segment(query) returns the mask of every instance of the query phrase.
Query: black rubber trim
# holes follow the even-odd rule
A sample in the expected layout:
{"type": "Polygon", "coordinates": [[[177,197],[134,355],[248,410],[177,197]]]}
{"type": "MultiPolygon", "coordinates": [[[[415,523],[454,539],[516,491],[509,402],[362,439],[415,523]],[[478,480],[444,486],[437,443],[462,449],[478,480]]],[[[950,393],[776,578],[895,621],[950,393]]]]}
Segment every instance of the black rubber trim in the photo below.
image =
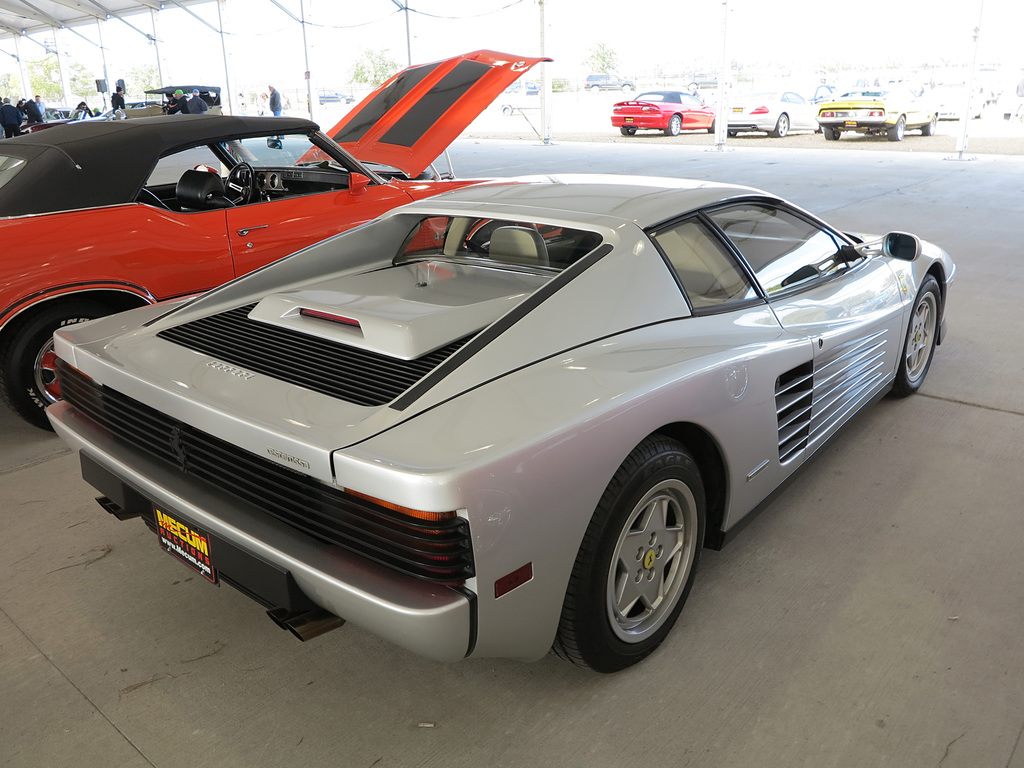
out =
{"type": "Polygon", "coordinates": [[[574,268],[563,272],[528,297],[504,316],[476,335],[427,375],[388,406],[394,410],[403,411],[428,391],[466,362],[482,349],[562,288],[612,251],[612,245],[605,243],[575,264],[574,268]]]}

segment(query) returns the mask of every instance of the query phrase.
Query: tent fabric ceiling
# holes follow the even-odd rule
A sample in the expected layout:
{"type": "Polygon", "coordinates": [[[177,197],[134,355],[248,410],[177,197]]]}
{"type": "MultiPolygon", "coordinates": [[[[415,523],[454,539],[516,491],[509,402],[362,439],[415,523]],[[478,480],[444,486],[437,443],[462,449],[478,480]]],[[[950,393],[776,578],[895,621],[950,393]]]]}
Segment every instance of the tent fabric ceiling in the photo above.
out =
{"type": "Polygon", "coordinates": [[[154,10],[213,2],[217,0],[0,0],[0,39],[9,39],[17,35],[49,31],[56,27],[74,27],[94,24],[99,21],[127,18],[154,10]]]}

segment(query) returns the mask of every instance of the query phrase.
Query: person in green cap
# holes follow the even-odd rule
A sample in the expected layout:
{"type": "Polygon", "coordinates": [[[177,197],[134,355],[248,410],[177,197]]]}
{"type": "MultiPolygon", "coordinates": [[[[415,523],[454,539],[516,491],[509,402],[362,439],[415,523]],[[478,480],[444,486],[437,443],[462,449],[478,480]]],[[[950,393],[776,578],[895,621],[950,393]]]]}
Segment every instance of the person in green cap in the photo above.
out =
{"type": "Polygon", "coordinates": [[[187,99],[184,95],[183,90],[179,88],[174,91],[168,102],[166,114],[188,114],[189,110],[187,104],[187,99]]]}

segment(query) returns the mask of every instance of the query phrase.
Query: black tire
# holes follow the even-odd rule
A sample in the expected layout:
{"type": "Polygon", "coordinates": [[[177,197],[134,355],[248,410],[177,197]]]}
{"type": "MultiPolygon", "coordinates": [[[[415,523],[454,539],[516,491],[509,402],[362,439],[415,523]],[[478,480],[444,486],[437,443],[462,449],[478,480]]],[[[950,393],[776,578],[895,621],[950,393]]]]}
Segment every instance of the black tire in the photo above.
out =
{"type": "Polygon", "coordinates": [[[704,538],[705,496],[698,466],[684,448],[673,440],[657,435],[646,438],[624,461],[605,490],[585,534],[572,571],[553,649],[558,656],[603,673],[615,672],[643,660],[660,645],[674,625],[692,586],[704,538]]]}
{"type": "Polygon", "coordinates": [[[937,115],[933,115],[929,123],[926,124],[921,127],[921,132],[922,136],[931,136],[935,134],[937,127],[937,115]]]}
{"type": "Polygon", "coordinates": [[[620,131],[621,135],[626,136],[632,136],[636,134],[637,128],[634,126],[621,126],[620,131]]]}
{"type": "Polygon", "coordinates": [[[669,125],[663,131],[664,135],[669,136],[677,136],[680,134],[682,126],[682,119],[680,115],[676,114],[670,118],[669,125]]]}
{"type": "Polygon", "coordinates": [[[770,137],[775,138],[783,138],[788,134],[790,126],[788,115],[786,113],[782,113],[779,117],[776,125],[774,129],[768,132],[770,137]]]}
{"type": "Polygon", "coordinates": [[[823,126],[822,131],[826,140],[829,141],[835,141],[839,140],[841,133],[839,129],[827,126],[823,126]]]}
{"type": "Polygon", "coordinates": [[[887,129],[887,137],[889,141],[894,142],[902,141],[905,135],[906,122],[904,116],[900,116],[894,126],[887,129]]]}
{"type": "Polygon", "coordinates": [[[734,138],[737,136],[739,132],[734,130],[729,130],[728,132],[727,130],[728,137],[734,138]]]}
{"type": "Polygon", "coordinates": [[[59,399],[59,388],[55,386],[52,365],[52,334],[59,328],[110,314],[111,310],[98,302],[87,300],[59,300],[19,320],[7,330],[0,348],[0,396],[14,412],[28,422],[42,429],[51,429],[44,408],[59,399]]]}
{"type": "Polygon", "coordinates": [[[714,119],[711,124],[707,129],[709,134],[714,134],[716,129],[716,124],[714,119]]]}
{"type": "Polygon", "coordinates": [[[923,384],[933,358],[941,319],[941,299],[938,282],[930,275],[925,278],[917,295],[908,325],[907,333],[902,350],[892,391],[896,396],[906,397],[918,391],[923,384]]]}

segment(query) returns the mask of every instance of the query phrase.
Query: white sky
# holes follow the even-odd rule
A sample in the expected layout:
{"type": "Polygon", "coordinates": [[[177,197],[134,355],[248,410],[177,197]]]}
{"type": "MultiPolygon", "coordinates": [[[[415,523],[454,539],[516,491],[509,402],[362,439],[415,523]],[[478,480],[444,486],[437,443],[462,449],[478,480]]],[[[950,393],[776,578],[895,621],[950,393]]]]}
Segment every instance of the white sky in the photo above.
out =
{"type": "MultiPolygon", "coordinates": [[[[1020,79],[1024,58],[1024,0],[950,0],[906,2],[825,4],[820,0],[786,0],[777,4],[759,0],[728,0],[730,57],[748,67],[772,67],[781,74],[812,74],[817,69],[846,63],[870,72],[894,65],[969,66],[974,52],[972,32],[981,19],[979,63],[998,66],[1006,84],[1020,79]]],[[[596,43],[604,43],[617,52],[621,74],[644,77],[661,70],[667,72],[716,71],[722,59],[723,0],[649,0],[641,4],[615,0],[545,0],[546,54],[553,58],[552,77],[582,78],[588,73],[583,61],[596,43]]],[[[540,10],[535,0],[409,0],[412,61],[425,62],[483,47],[528,56],[540,53],[540,10]]],[[[342,88],[363,49],[386,50],[403,66],[406,62],[406,17],[391,0],[304,0],[310,67],[315,87],[342,88]]],[[[305,90],[302,27],[269,0],[226,0],[223,10],[230,70],[232,91],[264,90],[268,82],[283,90],[305,90]]],[[[182,9],[171,7],[157,14],[156,36],[166,84],[194,82],[225,85],[221,38],[182,9]]],[[[123,23],[113,19],[102,26],[110,82],[134,64],[156,62],[155,47],[123,23]]],[[[58,46],[101,78],[100,50],[69,31],[59,32],[58,46]]],[[[195,14],[218,26],[216,3],[191,7],[195,14]]],[[[43,47],[23,40],[20,48],[25,59],[42,58],[43,47]]],[[[148,14],[127,18],[132,25],[150,34],[154,30],[148,14]]],[[[11,56],[0,56],[0,72],[18,72],[11,56]]],[[[300,0],[279,0],[280,4],[299,17],[300,0]]],[[[94,24],[79,31],[95,42],[98,33],[94,24]]],[[[3,40],[0,49],[13,53],[12,41],[3,40]]]]}

